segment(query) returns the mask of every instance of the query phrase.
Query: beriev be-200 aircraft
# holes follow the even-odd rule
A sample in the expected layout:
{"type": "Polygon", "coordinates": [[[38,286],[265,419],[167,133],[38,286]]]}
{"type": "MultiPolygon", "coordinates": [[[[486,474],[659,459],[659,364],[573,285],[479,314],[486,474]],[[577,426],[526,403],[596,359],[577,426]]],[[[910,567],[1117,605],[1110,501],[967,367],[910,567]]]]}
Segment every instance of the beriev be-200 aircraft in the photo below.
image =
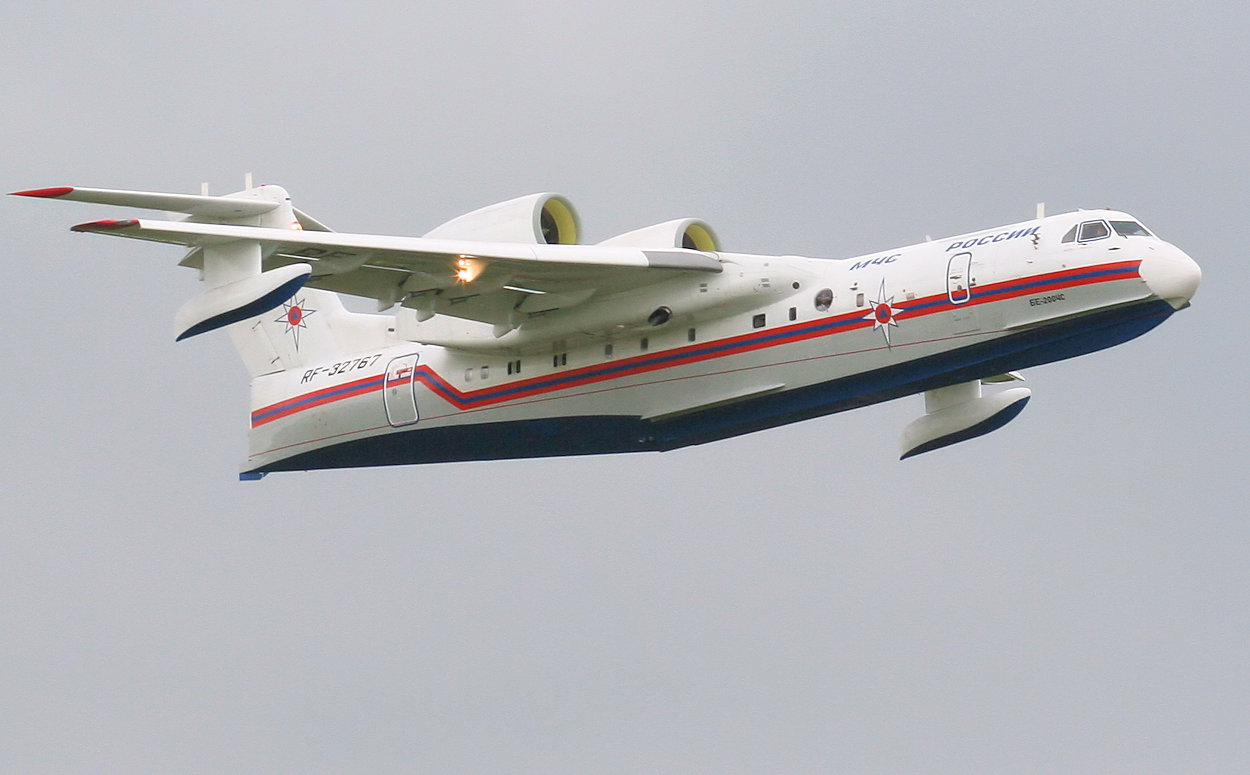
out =
{"type": "Polygon", "coordinates": [[[182,265],[199,270],[205,289],[175,314],[178,340],[224,327],[251,375],[250,450],[239,477],[250,480],[277,471],[547,456],[672,450],[922,392],[926,412],[901,430],[900,455],[904,458],[994,431],[1018,415],[1030,397],[1019,370],[1108,348],[1146,332],[1189,304],[1202,276],[1197,263],[1126,213],[1104,209],[1070,212],[851,258],[823,259],[724,252],[710,224],[690,217],[638,229],[593,245],[579,244],[580,219],[567,197],[546,193],[513,199],[457,217],[419,237],[337,233],[293,206],[286,189],[251,185],[250,175],[243,191],[217,196],[63,187],[15,192],[27,196],[167,211],[172,220],[114,219],[81,223],[73,231],[184,245],[182,265]],[[349,311],[339,293],[375,299],[379,314],[349,311]]]}

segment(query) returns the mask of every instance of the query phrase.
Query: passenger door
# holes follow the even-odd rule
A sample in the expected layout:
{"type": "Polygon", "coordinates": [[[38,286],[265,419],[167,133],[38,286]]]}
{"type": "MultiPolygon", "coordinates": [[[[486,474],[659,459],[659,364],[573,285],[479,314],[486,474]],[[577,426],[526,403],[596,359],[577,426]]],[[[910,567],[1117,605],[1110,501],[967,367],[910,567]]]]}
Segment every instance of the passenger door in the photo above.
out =
{"type": "Polygon", "coordinates": [[[385,374],[383,395],[387,421],[395,428],[416,423],[419,418],[415,397],[415,384],[414,380],[419,354],[411,354],[394,358],[388,363],[385,374]]]}
{"type": "Polygon", "coordinates": [[[971,297],[972,271],[972,253],[965,251],[954,255],[949,259],[947,269],[947,288],[949,301],[953,304],[965,304],[971,297]]]}

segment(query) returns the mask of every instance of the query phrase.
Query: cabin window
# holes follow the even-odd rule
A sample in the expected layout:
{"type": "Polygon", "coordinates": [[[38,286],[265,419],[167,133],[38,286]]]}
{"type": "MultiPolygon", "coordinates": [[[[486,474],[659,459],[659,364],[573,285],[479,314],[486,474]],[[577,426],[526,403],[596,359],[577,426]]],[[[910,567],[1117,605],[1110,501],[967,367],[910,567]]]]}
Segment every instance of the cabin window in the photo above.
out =
{"type": "Polygon", "coordinates": [[[473,377],[473,367],[465,368],[464,377],[465,382],[471,382],[473,377]]]}
{"type": "Polygon", "coordinates": [[[814,301],[816,310],[820,312],[825,312],[829,310],[833,302],[833,293],[830,288],[820,289],[816,295],[814,301]]]}
{"type": "Polygon", "coordinates": [[[640,350],[645,351],[649,348],[649,339],[646,337],[642,337],[640,340],[640,350]]]}
{"type": "Polygon", "coordinates": [[[865,295],[862,291],[856,295],[856,307],[863,307],[865,303],[865,295]]]}
{"type": "Polygon", "coordinates": [[[509,375],[516,374],[520,374],[520,360],[510,360],[507,364],[507,372],[509,375]]]}
{"type": "Polygon", "coordinates": [[[480,369],[480,379],[485,380],[489,378],[489,365],[483,365],[480,369]]]}
{"type": "Polygon", "coordinates": [[[797,320],[797,307],[790,307],[788,311],[788,318],[791,322],[797,320]]]}
{"type": "Polygon", "coordinates": [[[1094,241],[1106,238],[1110,235],[1110,231],[1106,223],[1102,220],[1085,222],[1081,224],[1079,233],[1078,242],[1087,242],[1094,241]]]}
{"type": "Polygon", "coordinates": [[[687,332],[687,336],[688,342],[696,342],[696,328],[689,328],[687,332]]]}
{"type": "Polygon", "coordinates": [[[553,354],[553,367],[559,367],[567,365],[567,353],[553,354]]]}
{"type": "Polygon", "coordinates": [[[763,313],[753,315],[752,322],[752,327],[757,329],[762,328],[766,325],[766,315],[763,313]]]}
{"type": "Polygon", "coordinates": [[[609,343],[604,345],[604,355],[605,359],[611,359],[613,356],[613,351],[614,349],[613,344],[609,343]]]}
{"type": "Polygon", "coordinates": [[[1124,237],[1133,237],[1138,236],[1149,237],[1153,236],[1139,223],[1132,221],[1110,221],[1111,225],[1117,234],[1124,237]]]}

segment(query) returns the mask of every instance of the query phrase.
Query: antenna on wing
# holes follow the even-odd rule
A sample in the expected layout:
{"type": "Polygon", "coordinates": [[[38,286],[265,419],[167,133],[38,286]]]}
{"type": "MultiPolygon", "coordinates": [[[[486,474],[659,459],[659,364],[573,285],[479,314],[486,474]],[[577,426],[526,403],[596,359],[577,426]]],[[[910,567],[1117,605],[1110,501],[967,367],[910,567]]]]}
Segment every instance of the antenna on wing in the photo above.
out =
{"type": "Polygon", "coordinates": [[[246,172],[244,179],[244,191],[251,191],[253,188],[253,176],[252,172],[246,172]]]}
{"type": "Polygon", "coordinates": [[[1036,218],[1039,220],[1045,217],[1045,202],[1039,202],[1036,206],[1036,218]]]}

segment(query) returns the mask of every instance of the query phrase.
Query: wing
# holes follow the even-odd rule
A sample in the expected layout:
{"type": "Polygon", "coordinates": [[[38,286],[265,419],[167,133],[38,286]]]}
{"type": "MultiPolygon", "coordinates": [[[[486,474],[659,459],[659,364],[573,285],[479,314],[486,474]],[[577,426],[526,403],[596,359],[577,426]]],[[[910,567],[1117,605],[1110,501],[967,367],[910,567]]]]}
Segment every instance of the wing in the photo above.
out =
{"type": "Polygon", "coordinates": [[[77,231],[182,245],[192,248],[183,265],[198,266],[201,246],[245,240],[261,243],[265,270],[298,263],[309,264],[313,270],[308,286],[377,300],[382,308],[398,303],[418,310],[421,315],[444,314],[506,327],[517,309],[530,314],[575,306],[593,298],[658,283],[684,273],[719,273],[723,268],[716,253],[684,249],[645,249],[629,247],[531,244],[357,234],[180,221],[131,219],[95,221],[72,227],[77,231]]]}

